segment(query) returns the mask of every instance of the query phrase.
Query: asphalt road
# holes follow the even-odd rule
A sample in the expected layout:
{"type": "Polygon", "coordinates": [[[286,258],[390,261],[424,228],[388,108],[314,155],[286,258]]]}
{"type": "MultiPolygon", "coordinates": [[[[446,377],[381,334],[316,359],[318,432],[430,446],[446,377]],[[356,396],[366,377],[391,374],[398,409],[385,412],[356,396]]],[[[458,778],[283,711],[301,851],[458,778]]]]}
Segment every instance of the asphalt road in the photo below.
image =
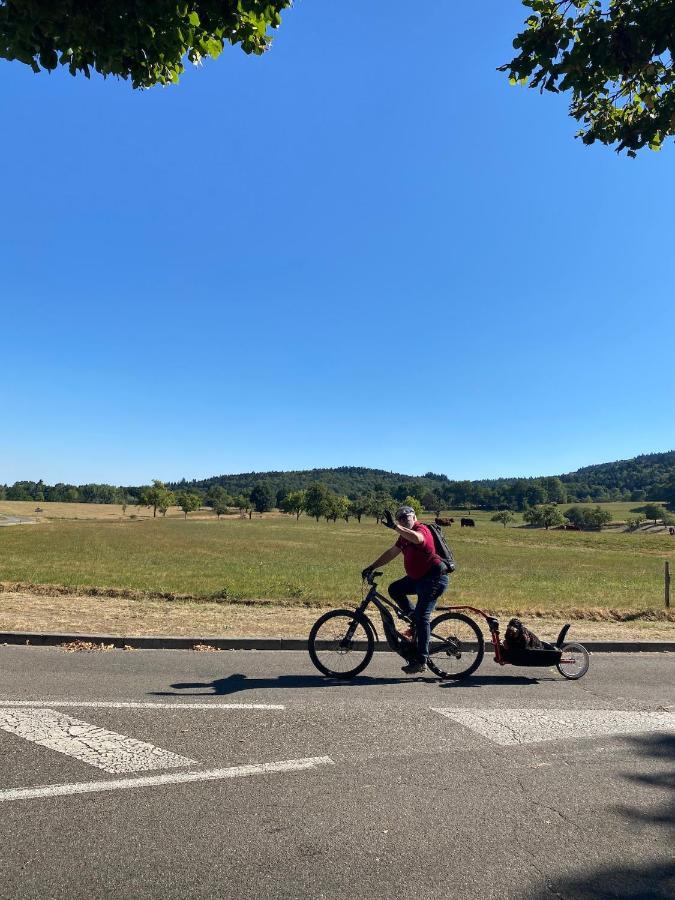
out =
{"type": "Polygon", "coordinates": [[[553,670],[500,669],[487,659],[475,677],[448,684],[402,676],[395,656],[378,653],[365,674],[350,685],[328,681],[314,671],[305,653],[148,651],[66,654],[59,650],[0,646],[0,898],[142,897],[147,898],[455,898],[672,898],[675,894],[673,847],[674,654],[603,654],[592,657],[590,673],[579,682],[566,682],[553,670]]]}

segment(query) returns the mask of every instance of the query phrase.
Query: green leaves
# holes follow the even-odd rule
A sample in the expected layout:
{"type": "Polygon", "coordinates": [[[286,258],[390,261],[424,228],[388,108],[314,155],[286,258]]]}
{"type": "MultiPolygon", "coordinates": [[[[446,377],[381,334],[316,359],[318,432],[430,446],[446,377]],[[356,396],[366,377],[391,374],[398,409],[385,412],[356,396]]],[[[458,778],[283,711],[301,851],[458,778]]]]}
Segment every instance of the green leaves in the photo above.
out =
{"type": "Polygon", "coordinates": [[[263,54],[272,42],[268,31],[281,25],[281,12],[291,6],[292,0],[196,0],[174,4],[165,0],[99,0],[91,4],[76,0],[0,0],[0,57],[29,64],[35,72],[54,69],[65,64],[72,75],[83,74],[89,78],[91,68],[104,76],[113,75],[130,80],[134,88],[147,88],[155,85],[176,83],[184,70],[184,56],[198,64],[205,55],[215,59],[222,52],[225,42],[239,46],[248,54],[263,54]]]}
{"type": "Polygon", "coordinates": [[[525,28],[512,43],[520,53],[499,70],[507,73],[511,84],[524,82],[541,91],[571,91],[570,114],[583,125],[577,135],[588,146],[598,141],[634,157],[645,146],[658,151],[666,137],[675,134],[675,72],[673,65],[675,46],[675,0],[523,0],[523,5],[533,11],[525,20],[525,28]]]}

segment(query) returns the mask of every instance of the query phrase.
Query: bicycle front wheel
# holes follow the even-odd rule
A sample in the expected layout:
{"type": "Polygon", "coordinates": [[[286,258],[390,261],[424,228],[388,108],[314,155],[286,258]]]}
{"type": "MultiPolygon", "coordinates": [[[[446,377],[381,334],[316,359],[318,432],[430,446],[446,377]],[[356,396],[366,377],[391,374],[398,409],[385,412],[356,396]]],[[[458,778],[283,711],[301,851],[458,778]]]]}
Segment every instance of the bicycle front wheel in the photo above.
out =
{"type": "Polygon", "coordinates": [[[366,668],[374,652],[374,637],[371,630],[364,621],[349,610],[335,610],[327,613],[317,620],[310,632],[308,643],[309,655],[316,668],[326,676],[345,679],[354,677],[366,668]]]}
{"type": "Polygon", "coordinates": [[[584,676],[588,670],[590,662],[589,653],[583,645],[573,642],[563,644],[562,651],[562,656],[559,662],[556,666],[561,675],[567,679],[572,680],[576,680],[584,676]]]}
{"type": "Polygon", "coordinates": [[[478,668],[484,656],[484,639],[479,626],[474,620],[463,614],[450,612],[442,615],[433,620],[431,624],[431,637],[429,649],[428,666],[439,677],[445,679],[460,679],[468,676],[478,668]]]}

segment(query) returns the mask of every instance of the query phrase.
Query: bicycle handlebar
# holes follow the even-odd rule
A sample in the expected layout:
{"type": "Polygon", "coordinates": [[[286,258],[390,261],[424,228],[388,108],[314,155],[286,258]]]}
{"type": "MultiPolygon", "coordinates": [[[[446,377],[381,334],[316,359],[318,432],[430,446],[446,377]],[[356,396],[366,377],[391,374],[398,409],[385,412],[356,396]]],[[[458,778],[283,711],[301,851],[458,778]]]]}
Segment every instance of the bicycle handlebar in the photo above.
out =
{"type": "Polygon", "coordinates": [[[366,578],[367,583],[372,586],[374,583],[374,579],[383,576],[383,571],[372,571],[366,578]]]}

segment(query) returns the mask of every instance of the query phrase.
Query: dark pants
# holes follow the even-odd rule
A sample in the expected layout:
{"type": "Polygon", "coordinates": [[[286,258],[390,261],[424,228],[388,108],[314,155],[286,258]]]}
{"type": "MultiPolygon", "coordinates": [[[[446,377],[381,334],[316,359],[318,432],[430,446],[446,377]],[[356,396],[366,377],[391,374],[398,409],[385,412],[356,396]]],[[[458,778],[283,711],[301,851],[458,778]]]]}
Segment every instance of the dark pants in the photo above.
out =
{"type": "Polygon", "coordinates": [[[435,606],[440,597],[447,588],[449,580],[444,567],[434,567],[426,576],[417,580],[407,576],[390,584],[388,590],[389,595],[400,607],[404,614],[411,617],[415,625],[417,648],[416,662],[426,662],[429,650],[430,632],[430,619],[435,606]],[[410,602],[408,595],[417,595],[417,602],[414,608],[410,602]]]}

